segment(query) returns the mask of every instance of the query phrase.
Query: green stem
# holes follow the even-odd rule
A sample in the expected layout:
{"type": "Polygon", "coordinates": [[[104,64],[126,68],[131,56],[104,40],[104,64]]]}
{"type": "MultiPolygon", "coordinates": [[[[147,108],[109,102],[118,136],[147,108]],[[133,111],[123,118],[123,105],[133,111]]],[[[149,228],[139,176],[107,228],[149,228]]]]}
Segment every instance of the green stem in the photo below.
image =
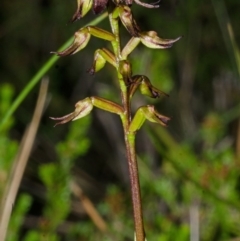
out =
{"type": "Polygon", "coordinates": [[[129,100],[128,88],[119,70],[119,62],[122,61],[120,42],[119,31],[119,22],[118,18],[113,18],[111,11],[109,14],[109,20],[111,25],[112,31],[116,38],[114,42],[112,42],[113,50],[118,63],[117,64],[117,73],[121,92],[121,96],[124,113],[122,116],[122,120],[124,132],[125,142],[127,153],[128,164],[129,168],[129,172],[131,188],[131,194],[132,200],[134,221],[136,237],[136,241],[145,241],[145,237],[143,221],[142,208],[140,188],[138,169],[136,154],[135,146],[135,142],[136,132],[130,132],[129,128],[131,121],[130,98],[129,100]]]}
{"type": "Polygon", "coordinates": [[[113,50],[118,62],[120,61],[121,57],[120,52],[121,48],[120,44],[119,29],[119,22],[118,18],[114,18],[112,13],[112,9],[110,7],[109,10],[109,19],[112,31],[112,32],[115,36],[115,41],[112,42],[113,50]]]}
{"type": "Polygon", "coordinates": [[[124,127],[125,141],[126,145],[128,162],[130,178],[132,199],[133,211],[135,227],[136,237],[136,241],[144,241],[145,239],[145,235],[143,221],[143,219],[141,197],[139,178],[138,171],[138,167],[136,155],[135,144],[135,138],[136,134],[134,133],[127,133],[125,128],[124,127]]]}
{"type": "MultiPolygon", "coordinates": [[[[28,82],[28,83],[12,104],[8,111],[6,113],[1,120],[0,125],[0,133],[4,126],[5,124],[13,114],[22,102],[30,92],[33,88],[47,72],[56,62],[59,58],[58,56],[54,55],[47,61],[44,64],[39,70],[28,82]]],[[[105,13],[100,16],[94,20],[88,23],[86,26],[91,25],[96,25],[100,22],[107,17],[107,13],[105,13]]],[[[58,51],[61,51],[66,48],[72,43],[73,39],[73,37],[72,37],[66,41],[61,47],[58,51]]]]}

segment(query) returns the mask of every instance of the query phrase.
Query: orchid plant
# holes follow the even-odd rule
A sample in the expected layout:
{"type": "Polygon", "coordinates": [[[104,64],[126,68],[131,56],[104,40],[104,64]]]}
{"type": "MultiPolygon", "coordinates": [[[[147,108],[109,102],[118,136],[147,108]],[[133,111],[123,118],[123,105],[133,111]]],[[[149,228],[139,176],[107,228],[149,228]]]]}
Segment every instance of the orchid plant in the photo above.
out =
{"type": "Polygon", "coordinates": [[[151,122],[157,123],[165,127],[170,119],[170,118],[159,113],[153,105],[140,106],[134,115],[131,114],[131,101],[137,89],[144,95],[154,98],[168,95],[154,87],[146,76],[142,75],[133,75],[131,65],[128,59],[129,54],[141,43],[149,48],[156,49],[165,49],[170,47],[181,38],[169,39],[163,39],[159,37],[155,31],[142,31],[133,16],[131,9],[132,2],[147,8],[159,8],[158,2],[150,4],[144,3],[139,0],[77,0],[77,9],[72,18],[72,22],[80,19],[86,15],[92,7],[94,13],[98,14],[107,9],[112,32],[93,26],[83,27],[76,32],[73,43],[67,48],[60,52],[52,52],[60,56],[72,55],[85,48],[92,36],[111,42],[112,51],[105,48],[97,49],[94,54],[93,66],[87,71],[92,75],[99,71],[108,63],[113,66],[116,71],[118,81],[121,94],[121,104],[99,97],[91,96],[77,102],[75,106],[75,111],[62,117],[51,118],[61,124],[84,117],[90,113],[94,107],[119,115],[122,123],[124,134],[129,170],[135,230],[135,241],[146,241],[143,220],[141,198],[136,154],[135,147],[135,139],[137,131],[140,129],[146,119],[151,122]],[[127,44],[122,49],[119,31],[119,23],[122,23],[129,33],[131,37],[127,44]]]}

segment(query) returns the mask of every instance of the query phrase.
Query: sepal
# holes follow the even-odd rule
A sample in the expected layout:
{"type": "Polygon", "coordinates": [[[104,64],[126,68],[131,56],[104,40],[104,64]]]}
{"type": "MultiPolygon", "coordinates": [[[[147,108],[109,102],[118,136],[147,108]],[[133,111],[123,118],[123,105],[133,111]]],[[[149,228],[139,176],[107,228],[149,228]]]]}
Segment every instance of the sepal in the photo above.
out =
{"type": "Polygon", "coordinates": [[[146,105],[148,106],[143,106],[138,109],[129,127],[129,131],[132,132],[134,132],[140,129],[146,119],[150,121],[151,122],[160,124],[165,127],[170,119],[170,118],[161,114],[155,110],[155,107],[151,105],[146,105]]]}
{"type": "Polygon", "coordinates": [[[138,87],[142,94],[148,96],[152,98],[159,98],[162,96],[170,96],[152,85],[148,77],[147,77],[143,75],[136,75],[132,77],[132,81],[129,90],[129,95],[131,99],[138,87]]]}
{"type": "Polygon", "coordinates": [[[92,67],[87,71],[92,75],[96,72],[100,70],[105,66],[106,62],[108,62],[115,67],[116,67],[116,60],[114,55],[108,50],[104,48],[103,49],[99,49],[95,51],[94,55],[94,59],[92,67]]]}
{"type": "Polygon", "coordinates": [[[139,33],[139,36],[142,43],[149,48],[158,49],[163,49],[172,47],[173,43],[174,43],[181,39],[181,36],[177,38],[173,39],[164,39],[157,36],[157,32],[153,31],[149,31],[147,32],[143,32],[139,33]]]}

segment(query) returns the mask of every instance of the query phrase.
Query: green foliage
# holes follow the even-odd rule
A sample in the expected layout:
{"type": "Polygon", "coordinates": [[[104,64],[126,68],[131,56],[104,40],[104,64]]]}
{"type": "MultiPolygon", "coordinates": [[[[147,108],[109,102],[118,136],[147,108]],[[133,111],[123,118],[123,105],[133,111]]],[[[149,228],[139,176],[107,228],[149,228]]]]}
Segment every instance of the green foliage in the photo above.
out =
{"type": "Polygon", "coordinates": [[[72,177],[71,173],[74,162],[77,157],[82,156],[86,153],[90,145],[90,140],[86,136],[90,123],[90,117],[81,120],[81,129],[76,123],[72,124],[65,141],[60,142],[56,147],[57,152],[60,160],[55,163],[44,164],[40,166],[39,171],[39,175],[40,179],[43,183],[46,188],[46,205],[44,209],[43,214],[44,224],[42,228],[42,234],[51,241],[60,240],[56,232],[57,227],[65,220],[71,209],[71,188],[70,188],[72,177]]]}
{"type": "MultiPolygon", "coordinates": [[[[2,131],[0,135],[0,154],[1,152],[0,159],[0,198],[3,194],[4,188],[4,184],[6,183],[8,176],[12,166],[13,160],[15,156],[17,151],[18,145],[17,141],[13,140],[8,136],[11,128],[14,122],[12,117],[7,124],[5,124],[2,131]]],[[[2,84],[0,87],[0,116],[3,116],[9,107],[10,107],[13,96],[13,88],[11,85],[7,84],[2,84]]]]}
{"type": "Polygon", "coordinates": [[[32,202],[32,199],[30,195],[26,194],[21,194],[19,197],[17,202],[14,208],[13,213],[11,217],[11,220],[9,224],[8,232],[7,241],[15,240],[19,240],[20,238],[19,236],[21,228],[23,224],[26,213],[27,213],[32,202]]]}
{"type": "MultiPolygon", "coordinates": [[[[239,54],[238,10],[238,0],[225,2],[229,15],[230,23],[220,11],[215,15],[216,5],[212,5],[208,2],[186,2],[162,1],[160,10],[153,10],[150,14],[138,7],[134,9],[135,16],[145,25],[143,29],[156,28],[165,36],[185,35],[181,43],[170,51],[149,51],[142,48],[135,50],[131,58],[133,62],[133,73],[147,74],[154,85],[170,95],[157,107],[172,118],[167,130],[154,126],[139,133],[139,150],[141,154],[138,160],[143,200],[144,219],[148,241],[191,240],[194,224],[199,230],[199,239],[205,241],[221,241],[238,239],[240,235],[239,222],[240,218],[238,126],[239,110],[239,78],[237,74],[239,62],[233,63],[239,54]],[[231,26],[233,33],[233,39],[226,37],[226,26],[231,26]]],[[[108,80],[109,73],[99,73],[102,79],[101,83],[83,75],[90,64],[94,50],[83,52],[77,57],[67,57],[59,60],[58,65],[48,71],[58,59],[54,56],[46,69],[34,78],[34,82],[21,100],[26,99],[18,109],[15,115],[2,124],[3,119],[10,107],[16,110],[17,106],[12,103],[14,93],[18,93],[47,58],[49,52],[62,43],[75,29],[77,25],[69,25],[63,32],[59,24],[65,25],[72,13],[68,3],[52,1],[10,3],[4,0],[0,11],[3,21],[0,40],[3,47],[0,73],[2,79],[10,84],[0,84],[0,115],[1,119],[0,150],[0,199],[2,194],[18,148],[18,142],[27,123],[36,97],[33,88],[47,70],[51,80],[50,92],[55,95],[45,113],[34,148],[12,215],[7,240],[12,241],[66,240],[71,241],[119,240],[120,241],[133,240],[132,227],[132,212],[128,186],[125,178],[128,174],[122,160],[122,142],[116,136],[122,133],[114,118],[95,112],[93,121],[86,117],[65,127],[52,128],[52,124],[47,117],[60,113],[65,113],[65,108],[70,109],[77,96],[107,93],[105,97],[115,101],[119,100],[108,80]],[[81,186],[109,226],[107,232],[101,233],[79,203],[79,213],[73,205],[76,201],[70,189],[70,182],[78,177],[82,178],[81,186]],[[31,217],[35,220],[30,227],[26,221],[31,217]],[[80,84],[75,82],[78,75],[80,84]],[[79,171],[79,162],[83,169],[79,171]],[[25,15],[16,15],[21,12],[25,15]]],[[[135,109],[145,100],[138,98],[134,104],[135,109]]],[[[92,47],[96,47],[97,43],[93,42],[92,47]]]]}
{"type": "MultiPolygon", "coordinates": [[[[10,130],[14,123],[13,118],[11,118],[4,126],[0,136],[0,154],[1,152],[0,159],[0,170],[8,172],[10,170],[11,164],[11,160],[13,160],[14,154],[15,156],[17,146],[17,142],[12,140],[7,136],[10,130]],[[8,148],[5,147],[7,146],[8,148]]],[[[4,116],[5,112],[10,108],[13,95],[14,91],[12,86],[8,84],[4,84],[0,85],[0,116],[4,116]]]]}
{"type": "MultiPolygon", "coordinates": [[[[189,223],[194,222],[191,218],[191,209],[194,208],[197,212],[197,220],[201,222],[199,229],[201,236],[201,240],[212,240],[216,236],[218,240],[224,240],[232,235],[239,236],[240,234],[238,226],[238,221],[240,217],[240,213],[239,198],[237,184],[239,180],[238,164],[234,162],[233,147],[228,145],[223,146],[219,150],[218,142],[219,132],[215,132],[214,140],[211,144],[211,148],[203,149],[199,156],[193,155],[191,146],[185,147],[174,142],[166,142],[165,140],[170,138],[164,130],[163,132],[159,132],[156,136],[152,135],[154,145],[164,158],[164,163],[155,175],[145,175],[142,183],[146,197],[146,206],[150,202],[151,196],[159,197],[165,204],[165,210],[166,214],[165,219],[171,222],[179,220],[181,225],[186,217],[190,218],[189,223]],[[165,143],[165,149],[158,148],[157,143],[165,143]],[[149,184],[146,184],[146,177],[152,177],[147,180],[149,184]],[[149,191],[150,182],[153,188],[149,191]],[[160,178],[156,178],[158,174],[160,178]]],[[[150,208],[146,207],[146,210],[157,210],[157,205],[150,208]]],[[[203,140],[209,145],[209,140],[203,136],[203,140]]],[[[206,127],[204,125],[200,132],[205,131],[206,127]]],[[[222,132],[221,136],[226,134],[226,132],[222,132]]],[[[163,229],[163,233],[168,231],[163,229]]],[[[175,227],[179,226],[177,222],[175,227]]],[[[178,228],[180,233],[181,227],[178,228]]],[[[144,164],[145,170],[147,168],[144,164]]],[[[148,216],[152,216],[150,213],[148,216]]]]}
{"type": "Polygon", "coordinates": [[[36,231],[32,230],[28,232],[24,238],[24,241],[39,241],[40,240],[40,236],[38,231],[36,231]]]}
{"type": "MultiPolygon", "coordinates": [[[[3,184],[8,183],[8,179],[12,177],[9,175],[13,167],[13,161],[16,155],[18,147],[17,141],[13,140],[9,137],[10,130],[14,123],[13,118],[9,118],[11,119],[3,126],[0,137],[0,154],[1,152],[0,159],[0,197],[4,196],[5,189],[9,186],[3,184]]],[[[9,225],[8,232],[7,240],[11,241],[12,240],[19,240],[19,234],[24,221],[24,217],[28,211],[32,201],[32,197],[27,194],[21,194],[18,199],[13,209],[13,211],[9,225]]],[[[10,108],[13,96],[13,91],[14,93],[13,87],[9,84],[2,84],[0,87],[0,116],[3,116],[8,109],[10,108]]],[[[3,199],[0,198],[0,204],[3,199]]]]}

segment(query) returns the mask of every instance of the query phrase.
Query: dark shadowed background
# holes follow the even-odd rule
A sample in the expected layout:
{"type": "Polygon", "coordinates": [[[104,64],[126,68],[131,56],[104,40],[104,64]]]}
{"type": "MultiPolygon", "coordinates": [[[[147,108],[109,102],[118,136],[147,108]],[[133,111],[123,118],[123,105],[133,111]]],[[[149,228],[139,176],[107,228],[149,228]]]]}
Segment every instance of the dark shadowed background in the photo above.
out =
{"type": "MultiPolygon", "coordinates": [[[[154,104],[159,112],[172,118],[167,128],[147,122],[137,135],[137,147],[142,194],[145,225],[148,241],[163,241],[178,240],[205,241],[240,240],[240,132],[239,127],[240,104],[240,57],[239,0],[222,1],[224,0],[200,1],[161,0],[160,9],[147,9],[133,4],[132,10],[138,23],[143,30],[155,30],[162,38],[174,38],[183,34],[183,38],[170,49],[162,50],[152,50],[141,45],[129,56],[133,66],[133,74],[143,74],[149,77],[153,84],[171,96],[158,100],[152,100],[137,93],[132,106],[133,113],[139,106],[149,103],[154,104]]],[[[76,102],[89,96],[99,96],[119,102],[120,98],[114,69],[108,64],[92,77],[86,72],[92,65],[94,51],[99,48],[112,46],[105,42],[92,37],[87,47],[76,55],[60,58],[45,75],[49,78],[49,83],[46,103],[31,153],[21,182],[7,234],[7,241],[64,240],[70,241],[81,240],[133,240],[133,226],[128,171],[125,153],[123,135],[119,117],[100,110],[94,109],[89,116],[77,121],[54,127],[55,122],[49,119],[50,116],[63,116],[73,111],[76,102]]],[[[16,98],[24,89],[32,77],[46,62],[51,56],[50,52],[55,51],[80,28],[96,17],[91,11],[83,19],[72,24],[70,21],[76,7],[76,1],[36,0],[9,1],[1,0],[0,7],[0,116],[1,120],[16,98]]],[[[0,133],[0,201],[4,197],[7,181],[11,183],[11,171],[14,167],[14,161],[26,128],[31,121],[37,101],[40,85],[40,80],[21,104],[0,133]]],[[[126,30],[121,26],[122,39],[125,44],[130,37],[126,30]]],[[[98,25],[105,29],[111,29],[106,18],[98,25]]]]}

